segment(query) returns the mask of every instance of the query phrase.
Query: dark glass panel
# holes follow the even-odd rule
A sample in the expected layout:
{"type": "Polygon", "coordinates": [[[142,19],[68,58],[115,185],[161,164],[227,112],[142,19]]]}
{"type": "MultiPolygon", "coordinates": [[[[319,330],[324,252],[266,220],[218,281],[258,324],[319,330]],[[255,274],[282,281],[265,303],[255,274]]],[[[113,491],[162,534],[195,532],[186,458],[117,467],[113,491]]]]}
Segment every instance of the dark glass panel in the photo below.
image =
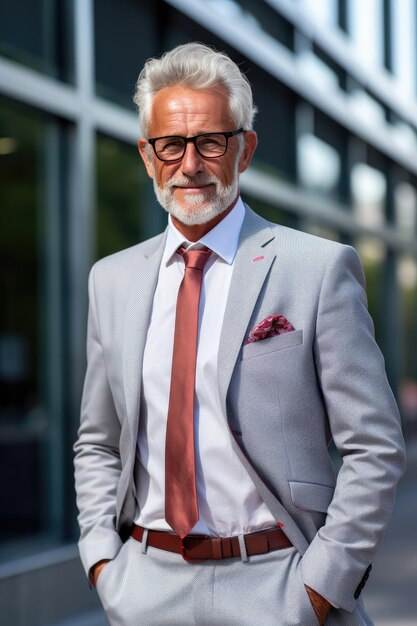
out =
{"type": "Polygon", "coordinates": [[[95,52],[96,90],[97,94],[129,108],[133,108],[132,100],[136,81],[139,73],[147,59],[158,54],[158,8],[159,2],[152,2],[132,0],[100,0],[94,3],[95,31],[95,52]]]}
{"type": "Polygon", "coordinates": [[[265,2],[259,2],[259,0],[239,0],[239,4],[243,10],[247,12],[256,19],[261,29],[270,35],[275,39],[291,50],[294,50],[294,28],[283,16],[265,2]]]}
{"type": "Polygon", "coordinates": [[[225,41],[219,38],[199,24],[195,22],[182,13],[167,5],[164,5],[160,27],[161,36],[160,43],[160,48],[158,55],[177,46],[188,42],[197,41],[223,52],[227,53],[239,66],[247,74],[250,69],[250,62],[236,50],[228,45],[225,41]]]}
{"type": "Polygon", "coordinates": [[[99,258],[135,244],[161,229],[163,215],[163,211],[157,206],[153,196],[152,184],[148,178],[137,150],[136,146],[125,144],[110,138],[98,135],[97,142],[97,207],[96,256],[99,258]]]}
{"type": "MultiPolygon", "coordinates": [[[[385,225],[385,210],[387,198],[387,180],[381,171],[363,162],[358,162],[353,166],[350,179],[353,211],[358,223],[369,230],[377,229],[385,225]]],[[[384,347],[384,316],[382,312],[384,304],[384,293],[383,289],[387,258],[387,251],[385,245],[376,237],[364,235],[353,242],[361,257],[366,277],[369,310],[374,321],[377,341],[384,347]]]]}
{"type": "Polygon", "coordinates": [[[269,221],[292,228],[297,228],[299,223],[298,218],[295,214],[288,211],[283,207],[276,207],[264,201],[244,193],[242,195],[243,200],[258,214],[269,221]]]}
{"type": "Polygon", "coordinates": [[[345,129],[332,120],[328,118],[318,110],[314,110],[314,124],[315,134],[323,141],[333,147],[338,155],[340,162],[340,174],[336,188],[334,190],[334,197],[342,204],[348,206],[351,201],[351,191],[349,178],[347,174],[349,161],[348,147],[349,145],[349,138],[345,129]]]}
{"type": "Polygon", "coordinates": [[[4,56],[61,79],[73,81],[72,43],[73,39],[73,3],[68,0],[0,0],[0,53],[4,56]]]}
{"type": "Polygon", "coordinates": [[[257,68],[253,68],[247,75],[251,82],[254,95],[254,100],[258,108],[258,112],[255,123],[255,129],[258,134],[259,143],[254,158],[256,166],[292,182],[296,182],[296,152],[295,129],[295,115],[297,103],[297,96],[265,72],[257,68]]]}
{"type": "Polygon", "coordinates": [[[43,177],[45,125],[41,119],[15,107],[0,103],[0,186],[2,190],[2,201],[0,213],[0,360],[0,541],[34,535],[48,530],[48,483],[47,474],[50,420],[45,391],[45,377],[47,370],[46,346],[44,341],[45,323],[44,317],[46,296],[44,258],[45,240],[44,185],[43,177]]]}
{"type": "Polygon", "coordinates": [[[301,185],[312,193],[330,199],[336,199],[339,186],[341,166],[340,157],[337,151],[330,145],[311,133],[302,133],[297,139],[298,173],[298,179],[301,185]]]}

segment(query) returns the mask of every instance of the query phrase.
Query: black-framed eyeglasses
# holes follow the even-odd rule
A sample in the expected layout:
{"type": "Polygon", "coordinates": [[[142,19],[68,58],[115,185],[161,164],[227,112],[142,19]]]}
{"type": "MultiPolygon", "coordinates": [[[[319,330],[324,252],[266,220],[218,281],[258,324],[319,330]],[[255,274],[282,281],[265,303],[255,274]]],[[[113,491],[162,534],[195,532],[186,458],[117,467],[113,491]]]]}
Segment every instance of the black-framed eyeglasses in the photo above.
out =
{"type": "Polygon", "coordinates": [[[241,128],[236,130],[227,132],[203,133],[192,137],[172,136],[167,136],[148,139],[149,144],[153,147],[156,157],[162,161],[174,161],[181,160],[185,154],[187,143],[193,143],[198,153],[204,158],[208,159],[222,157],[226,152],[229,138],[245,131],[241,128]]]}

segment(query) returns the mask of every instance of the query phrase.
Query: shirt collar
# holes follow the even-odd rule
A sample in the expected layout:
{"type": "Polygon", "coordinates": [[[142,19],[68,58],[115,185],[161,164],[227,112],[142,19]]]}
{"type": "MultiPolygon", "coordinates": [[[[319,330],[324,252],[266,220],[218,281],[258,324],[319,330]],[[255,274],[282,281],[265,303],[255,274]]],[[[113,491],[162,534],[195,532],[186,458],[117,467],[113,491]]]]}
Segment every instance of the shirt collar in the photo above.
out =
{"type": "Polygon", "coordinates": [[[227,263],[232,264],[236,254],[240,232],[243,222],[245,214],[245,210],[243,202],[239,197],[233,209],[213,228],[207,233],[197,242],[189,242],[179,230],[174,226],[170,214],[168,220],[168,232],[162,264],[168,265],[178,248],[182,245],[188,249],[198,248],[202,246],[206,246],[227,263]]]}

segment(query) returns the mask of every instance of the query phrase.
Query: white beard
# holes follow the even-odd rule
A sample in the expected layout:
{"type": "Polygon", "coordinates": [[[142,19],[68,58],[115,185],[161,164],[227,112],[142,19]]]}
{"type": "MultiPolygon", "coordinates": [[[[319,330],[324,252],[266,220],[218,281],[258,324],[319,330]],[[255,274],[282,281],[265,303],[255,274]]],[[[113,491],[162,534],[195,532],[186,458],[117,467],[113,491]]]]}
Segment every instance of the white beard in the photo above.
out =
{"type": "Polygon", "coordinates": [[[154,191],[158,201],[164,209],[180,222],[188,226],[208,223],[228,209],[234,202],[238,194],[239,187],[238,164],[236,163],[234,177],[231,185],[227,186],[222,184],[218,177],[214,176],[202,176],[190,177],[180,176],[171,178],[161,189],[153,178],[154,191]],[[210,201],[204,193],[197,194],[193,193],[184,195],[184,203],[180,203],[173,197],[172,188],[178,185],[182,186],[193,185],[206,185],[208,184],[214,184],[216,188],[216,194],[210,201]],[[186,203],[187,209],[182,205],[186,203]]]}

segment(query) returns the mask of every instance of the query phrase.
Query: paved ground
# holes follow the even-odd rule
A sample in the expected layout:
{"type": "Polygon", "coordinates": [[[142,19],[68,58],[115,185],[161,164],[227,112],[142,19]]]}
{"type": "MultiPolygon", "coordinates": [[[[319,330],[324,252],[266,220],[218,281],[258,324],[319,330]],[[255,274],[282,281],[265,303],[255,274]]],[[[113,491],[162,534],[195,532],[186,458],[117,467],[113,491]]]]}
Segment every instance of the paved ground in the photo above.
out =
{"type": "Polygon", "coordinates": [[[407,471],[399,487],[396,504],[392,520],[386,536],[379,552],[373,563],[373,570],[364,592],[365,605],[375,621],[376,626],[417,626],[417,443],[408,449],[409,462],[407,471]]]}

